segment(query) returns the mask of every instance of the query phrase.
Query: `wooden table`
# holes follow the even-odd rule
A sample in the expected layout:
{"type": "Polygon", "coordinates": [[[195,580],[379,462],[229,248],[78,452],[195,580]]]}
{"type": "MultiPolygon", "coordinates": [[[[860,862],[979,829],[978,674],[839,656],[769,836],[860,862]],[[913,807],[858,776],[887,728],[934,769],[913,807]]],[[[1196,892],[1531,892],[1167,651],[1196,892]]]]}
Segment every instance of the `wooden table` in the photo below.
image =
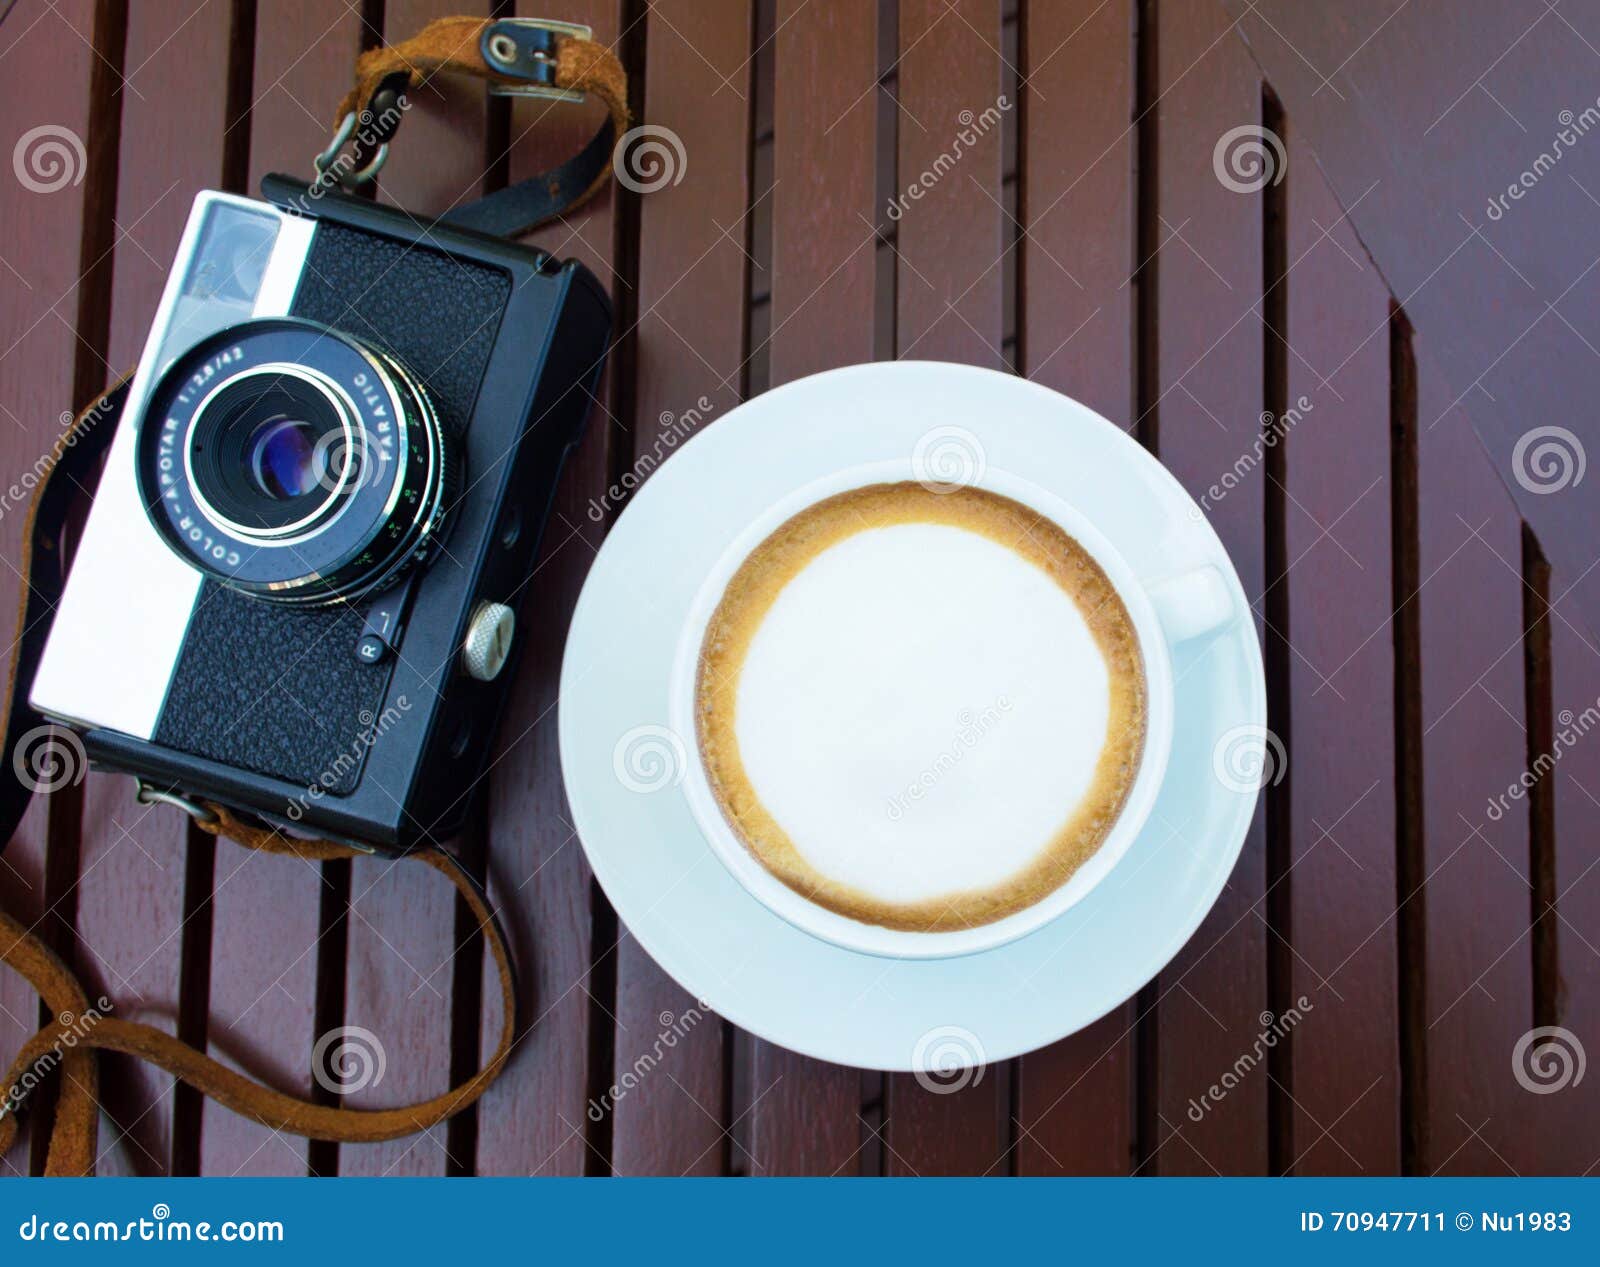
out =
{"type": "MultiPolygon", "coordinates": [[[[1579,1044],[1600,1045],[1600,889],[1592,825],[1600,794],[1600,741],[1580,739],[1498,817],[1489,807],[1600,698],[1600,660],[1463,416],[1222,8],[1211,0],[955,0],[570,0],[551,16],[590,22],[630,67],[643,117],[682,139],[682,181],[645,196],[614,190],[537,242],[585,261],[613,286],[622,335],[587,442],[569,469],[528,603],[533,642],[512,701],[483,819],[463,846],[486,855],[522,955],[531,1033],[479,1109],[419,1139],[344,1148],[278,1135],[197,1099],[162,1074],[106,1057],[103,1172],[418,1174],[1586,1172],[1600,1155],[1600,1075],[1536,1094],[1513,1071],[1519,1041],[1536,1026],[1563,1025],[1579,1044]],[[837,365],[894,356],[1003,366],[1081,399],[1148,445],[1207,507],[1252,597],[1267,661],[1272,725],[1286,752],[1227,889],[1189,947],[1133,1000],[1066,1042],[1000,1066],[958,1094],[800,1058],[707,1017],[639,950],[593,883],[563,801],[555,738],[557,669],[569,612],[612,515],[588,513],[687,410],[715,418],[770,386],[837,365]],[[1281,181],[1218,178],[1218,139],[1242,125],[1268,129],[1285,144],[1281,181]],[[675,1023],[687,1034],[606,1113],[590,1110],[675,1023]],[[1237,1063],[1303,997],[1301,1020],[1257,1062],[1237,1063]],[[895,218],[886,209],[916,182],[928,189],[895,218]]],[[[39,194],[0,171],[0,471],[31,469],[69,409],[135,361],[194,189],[253,190],[266,171],[308,172],[358,49],[487,0],[18,2],[0,27],[0,140],[52,123],[87,142],[79,181],[39,194]]],[[[211,844],[174,813],[135,807],[127,779],[95,774],[35,807],[0,872],[6,906],[28,913],[114,1002],[304,1094],[318,1037],[358,1026],[383,1044],[386,1072],[347,1102],[388,1105],[440,1091],[494,1032],[479,962],[452,957],[466,927],[447,890],[420,867],[376,861],[312,866],[211,844]]],[[[503,102],[421,88],[378,196],[426,214],[549,165],[588,135],[588,109],[503,102]]],[[[0,980],[0,1053],[35,1028],[37,1000],[11,976],[0,980]]],[[[4,558],[18,558],[22,515],[0,515],[4,558]]],[[[24,1174],[43,1159],[23,1141],[2,1168],[24,1174]]]]}

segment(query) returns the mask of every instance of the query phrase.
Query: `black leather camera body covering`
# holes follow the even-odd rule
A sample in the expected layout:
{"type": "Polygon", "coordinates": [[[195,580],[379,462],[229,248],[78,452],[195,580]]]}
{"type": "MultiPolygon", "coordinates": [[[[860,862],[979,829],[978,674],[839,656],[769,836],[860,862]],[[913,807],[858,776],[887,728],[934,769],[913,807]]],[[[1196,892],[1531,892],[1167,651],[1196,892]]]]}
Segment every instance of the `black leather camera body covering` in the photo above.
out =
{"type": "Polygon", "coordinates": [[[414,575],[412,594],[393,651],[371,664],[355,655],[371,601],[297,609],[243,595],[207,578],[195,606],[151,741],[103,728],[84,732],[85,749],[96,764],[138,775],[154,788],[240,807],[305,832],[401,852],[455,834],[483,786],[498,717],[537,606],[523,602],[565,457],[579,440],[599,383],[611,336],[611,306],[603,287],[583,265],[493,237],[425,222],[373,202],[326,192],[314,198],[302,182],[270,175],[261,192],[270,203],[318,222],[289,315],[334,327],[394,355],[422,382],[463,456],[461,477],[440,543],[414,575]],[[519,609],[510,657],[492,681],[478,681],[462,670],[462,650],[472,616],[486,602],[519,609]]]}

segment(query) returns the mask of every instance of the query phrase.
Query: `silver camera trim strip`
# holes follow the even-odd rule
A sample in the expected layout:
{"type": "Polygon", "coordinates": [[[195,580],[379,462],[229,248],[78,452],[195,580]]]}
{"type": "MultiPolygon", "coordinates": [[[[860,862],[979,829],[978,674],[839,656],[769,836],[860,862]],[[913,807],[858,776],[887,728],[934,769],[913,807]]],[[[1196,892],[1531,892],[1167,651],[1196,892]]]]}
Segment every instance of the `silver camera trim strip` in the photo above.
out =
{"type": "Polygon", "coordinates": [[[253,317],[288,315],[317,228],[315,219],[291,215],[260,201],[207,190],[195,199],[121,417],[29,698],[34,707],[48,717],[81,727],[109,729],[144,740],[153,738],[201,588],[202,574],[179,558],[150,524],[139,495],[135,469],[136,426],[153,383],[165,366],[156,364],[209,212],[222,204],[277,217],[280,229],[257,292],[253,317]]]}

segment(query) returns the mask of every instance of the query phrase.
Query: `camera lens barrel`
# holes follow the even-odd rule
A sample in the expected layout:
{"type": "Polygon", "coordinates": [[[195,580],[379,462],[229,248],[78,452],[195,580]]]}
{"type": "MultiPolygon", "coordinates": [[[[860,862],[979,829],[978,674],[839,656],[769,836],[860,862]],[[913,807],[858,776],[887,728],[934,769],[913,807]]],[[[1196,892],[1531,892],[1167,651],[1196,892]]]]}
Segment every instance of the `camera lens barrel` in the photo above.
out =
{"type": "Polygon", "coordinates": [[[424,388],[404,366],[386,352],[330,327],[291,318],[265,318],[236,325],[205,338],[178,357],[156,382],[139,427],[136,460],[140,490],[149,518],[170,547],[194,567],[237,590],[278,603],[319,604],[348,600],[389,586],[436,541],[458,474],[453,445],[424,388]]]}

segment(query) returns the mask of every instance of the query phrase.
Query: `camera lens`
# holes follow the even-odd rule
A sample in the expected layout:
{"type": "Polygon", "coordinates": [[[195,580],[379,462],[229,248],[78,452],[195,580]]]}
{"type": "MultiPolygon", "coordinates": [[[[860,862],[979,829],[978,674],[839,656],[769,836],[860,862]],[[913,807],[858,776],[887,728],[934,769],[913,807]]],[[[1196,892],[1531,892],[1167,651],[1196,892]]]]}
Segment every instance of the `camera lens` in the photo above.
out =
{"type": "Polygon", "coordinates": [[[191,564],[239,590],[283,603],[327,603],[384,588],[423,555],[440,530],[453,477],[449,440],[425,390],[397,360],[381,350],[329,328],[290,319],[275,318],[243,323],[205,339],[176,360],[153,389],[139,433],[138,472],[147,511],[169,545],[191,564]]]}
{"type": "Polygon", "coordinates": [[[279,415],[268,419],[258,426],[249,443],[250,472],[257,489],[276,500],[287,500],[310,492],[327,478],[326,466],[318,461],[317,434],[308,422],[279,415]]]}
{"type": "Polygon", "coordinates": [[[195,504],[216,522],[250,537],[280,534],[305,528],[331,506],[341,487],[342,472],[334,474],[334,464],[348,449],[353,420],[334,386],[310,368],[269,364],[228,378],[200,400],[184,456],[195,504]]]}

